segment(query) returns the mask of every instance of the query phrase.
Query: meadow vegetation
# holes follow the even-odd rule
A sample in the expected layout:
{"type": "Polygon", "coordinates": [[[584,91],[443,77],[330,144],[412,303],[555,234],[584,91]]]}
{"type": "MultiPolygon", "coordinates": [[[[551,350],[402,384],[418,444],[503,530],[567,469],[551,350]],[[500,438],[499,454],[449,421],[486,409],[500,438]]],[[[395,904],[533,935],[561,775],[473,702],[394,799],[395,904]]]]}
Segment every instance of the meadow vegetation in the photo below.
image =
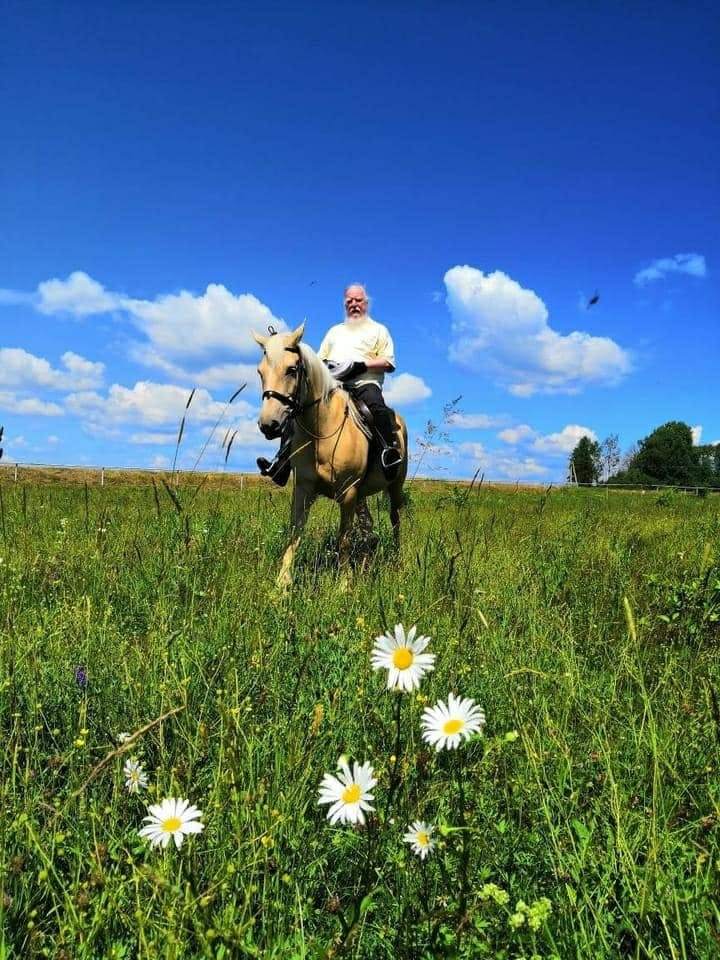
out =
{"type": "Polygon", "coordinates": [[[378,524],[379,544],[364,570],[338,571],[333,545],[336,516],[328,503],[315,507],[290,593],[276,593],[274,580],[287,536],[288,496],[263,484],[198,490],[183,480],[174,497],[160,484],[96,486],[2,482],[0,509],[0,872],[1,956],[24,958],[391,958],[712,958],[720,951],[720,773],[720,659],[720,498],[598,490],[543,492],[410,484],[401,551],[395,554],[384,512],[378,524]],[[399,622],[429,637],[436,667],[413,693],[395,694],[370,664],[375,637],[399,622]],[[320,782],[343,754],[375,768],[375,812],[362,827],[329,823],[317,797],[320,782]],[[487,715],[484,733],[453,751],[434,752],[419,736],[422,710],[450,692],[475,699],[487,715]],[[167,797],[186,797],[201,810],[205,830],[163,851],[138,834],[149,804],[167,797]],[[435,825],[436,847],[421,861],[402,836],[417,819],[435,825]],[[122,767],[132,756],[148,773],[148,789],[128,793],[122,767]],[[117,737],[142,731],[130,744],[117,737]]]}

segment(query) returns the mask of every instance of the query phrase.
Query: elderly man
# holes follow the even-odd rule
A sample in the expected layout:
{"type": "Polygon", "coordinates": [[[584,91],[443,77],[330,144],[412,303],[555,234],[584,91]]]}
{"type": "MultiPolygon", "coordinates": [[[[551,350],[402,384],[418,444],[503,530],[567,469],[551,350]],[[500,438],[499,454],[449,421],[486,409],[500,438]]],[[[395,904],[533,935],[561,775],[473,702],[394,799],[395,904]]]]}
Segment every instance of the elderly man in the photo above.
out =
{"type": "MultiPolygon", "coordinates": [[[[381,465],[388,481],[394,478],[401,459],[392,415],[385,403],[382,392],[384,374],[395,369],[393,341],[387,328],[368,316],[369,301],[365,288],[358,284],[352,284],[344,290],[345,321],[330,328],[317,354],[325,361],[333,376],[357,397],[365,403],[372,413],[375,431],[382,444],[381,465]]],[[[284,437],[275,460],[271,464],[266,458],[258,458],[257,462],[262,474],[269,476],[280,486],[286,483],[290,472],[289,449],[292,433],[284,437]]]]}

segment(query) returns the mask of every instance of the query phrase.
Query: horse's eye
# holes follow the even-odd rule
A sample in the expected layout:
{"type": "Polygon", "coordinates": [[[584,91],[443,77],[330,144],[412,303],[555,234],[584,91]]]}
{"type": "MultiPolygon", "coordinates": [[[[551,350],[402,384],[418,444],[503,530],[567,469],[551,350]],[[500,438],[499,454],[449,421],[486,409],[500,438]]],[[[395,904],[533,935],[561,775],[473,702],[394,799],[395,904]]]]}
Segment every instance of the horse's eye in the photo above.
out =
{"type": "Polygon", "coordinates": [[[287,370],[287,376],[295,377],[297,374],[297,366],[293,366],[287,370]]]}

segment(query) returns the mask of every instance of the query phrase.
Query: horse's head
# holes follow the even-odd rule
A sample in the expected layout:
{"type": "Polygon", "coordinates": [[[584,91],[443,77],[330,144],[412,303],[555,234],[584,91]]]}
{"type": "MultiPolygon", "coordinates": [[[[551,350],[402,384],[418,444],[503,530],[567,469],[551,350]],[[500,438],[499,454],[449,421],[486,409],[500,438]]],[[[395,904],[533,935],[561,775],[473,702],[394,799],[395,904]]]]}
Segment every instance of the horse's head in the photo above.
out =
{"type": "Polygon", "coordinates": [[[262,386],[262,402],[258,424],[259,428],[267,439],[274,439],[279,437],[288,418],[294,414],[299,403],[300,381],[302,369],[302,360],[298,346],[304,333],[304,323],[290,333],[279,333],[266,336],[253,332],[253,337],[263,350],[263,355],[258,368],[262,386]]]}

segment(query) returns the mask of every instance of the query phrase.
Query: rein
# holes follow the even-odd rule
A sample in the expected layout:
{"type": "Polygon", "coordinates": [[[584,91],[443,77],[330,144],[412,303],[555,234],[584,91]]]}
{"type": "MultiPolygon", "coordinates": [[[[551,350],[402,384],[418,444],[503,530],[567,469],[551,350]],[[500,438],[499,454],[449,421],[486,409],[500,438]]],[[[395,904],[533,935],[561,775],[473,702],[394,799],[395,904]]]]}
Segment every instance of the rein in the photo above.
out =
{"type": "Polygon", "coordinates": [[[292,395],[286,395],[270,389],[263,391],[261,399],[272,398],[278,400],[289,408],[289,420],[297,422],[300,429],[314,440],[322,440],[331,439],[341,432],[345,425],[349,414],[349,409],[346,405],[344,415],[338,427],[331,433],[327,435],[316,434],[303,424],[297,421],[298,416],[307,410],[320,403],[320,397],[303,404],[298,401],[306,375],[301,353],[298,347],[286,347],[285,350],[297,354],[299,359],[299,373],[296,387],[292,395]]]}
{"type": "Polygon", "coordinates": [[[292,421],[301,413],[320,402],[320,397],[314,400],[304,404],[300,404],[299,399],[305,377],[305,371],[300,351],[298,347],[286,347],[285,349],[298,355],[299,360],[298,367],[299,373],[296,387],[292,396],[280,393],[274,390],[264,390],[262,394],[262,399],[271,398],[278,400],[289,407],[290,413],[289,417],[292,421]]]}

